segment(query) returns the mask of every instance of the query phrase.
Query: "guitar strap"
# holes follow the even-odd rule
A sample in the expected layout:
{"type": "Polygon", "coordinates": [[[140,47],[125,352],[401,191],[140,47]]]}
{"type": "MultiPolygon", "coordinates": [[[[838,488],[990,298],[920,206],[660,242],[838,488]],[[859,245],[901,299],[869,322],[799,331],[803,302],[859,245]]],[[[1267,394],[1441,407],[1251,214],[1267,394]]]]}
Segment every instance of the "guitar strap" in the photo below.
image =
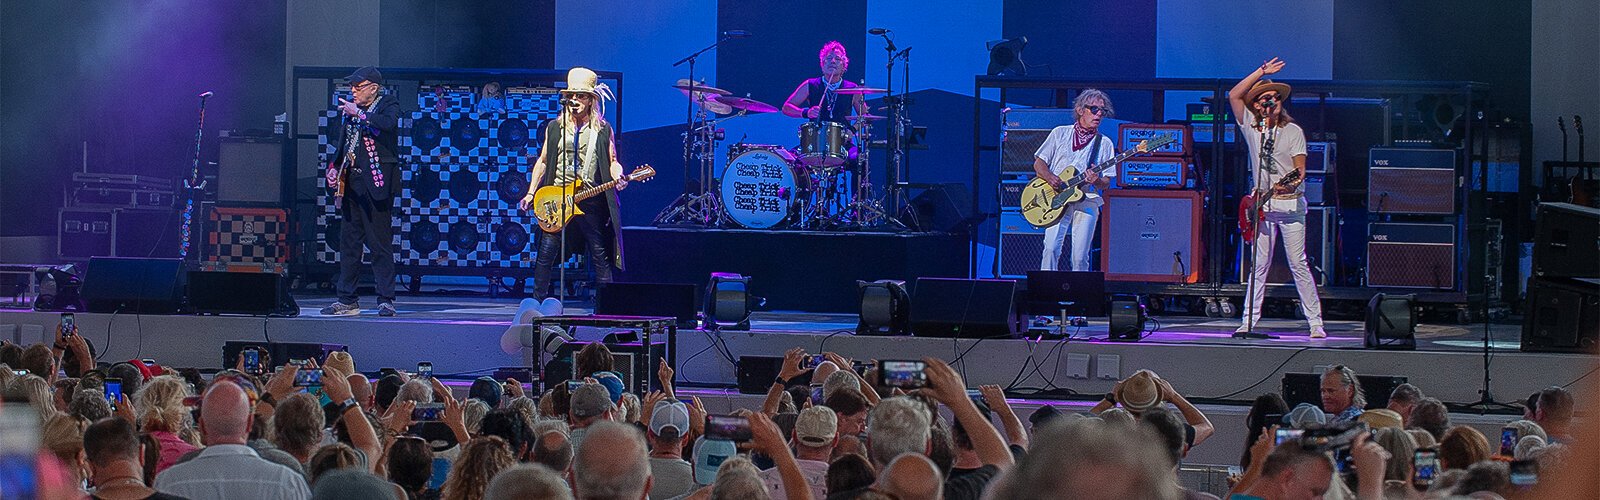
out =
{"type": "MultiPolygon", "coordinates": [[[[1088,160],[1085,162],[1089,171],[1098,167],[1098,150],[1100,147],[1102,141],[1098,131],[1093,132],[1092,143],[1089,153],[1088,160]]],[[[1092,188],[1092,183],[1090,185],[1092,188]]]]}

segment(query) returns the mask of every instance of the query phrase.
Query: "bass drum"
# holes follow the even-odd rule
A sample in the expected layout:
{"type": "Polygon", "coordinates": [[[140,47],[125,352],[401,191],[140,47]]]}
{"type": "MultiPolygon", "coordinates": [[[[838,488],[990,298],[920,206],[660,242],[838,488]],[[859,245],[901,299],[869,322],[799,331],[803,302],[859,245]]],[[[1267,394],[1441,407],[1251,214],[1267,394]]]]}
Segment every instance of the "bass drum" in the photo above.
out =
{"type": "Polygon", "coordinates": [[[789,150],[776,146],[747,148],[728,162],[720,178],[720,197],[726,213],[734,222],[745,228],[760,229],[779,227],[799,213],[799,203],[810,190],[810,177],[804,166],[800,165],[789,150]]]}

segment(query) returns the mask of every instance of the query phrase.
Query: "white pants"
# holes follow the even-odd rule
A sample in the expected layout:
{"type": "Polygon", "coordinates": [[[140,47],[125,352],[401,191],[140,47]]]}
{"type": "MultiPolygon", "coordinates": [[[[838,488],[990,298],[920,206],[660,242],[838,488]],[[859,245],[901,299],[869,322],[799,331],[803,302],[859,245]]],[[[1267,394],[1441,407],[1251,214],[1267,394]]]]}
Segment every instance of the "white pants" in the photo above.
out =
{"type": "Polygon", "coordinates": [[[1090,252],[1101,202],[1096,199],[1092,202],[1078,202],[1065,216],[1069,219],[1045,229],[1043,254],[1040,270],[1057,270],[1062,251],[1062,246],[1069,230],[1072,236],[1071,257],[1069,265],[1071,271],[1092,271],[1090,252]]]}
{"type": "Polygon", "coordinates": [[[1257,227],[1247,298],[1243,317],[1248,319],[1245,324],[1254,325],[1260,318],[1266,280],[1271,264],[1276,242],[1281,235],[1287,263],[1295,282],[1304,313],[1311,328],[1322,327],[1320,301],[1313,276],[1309,268],[1305,251],[1305,199],[1301,198],[1288,200],[1270,199],[1263,220],[1257,227]]]}

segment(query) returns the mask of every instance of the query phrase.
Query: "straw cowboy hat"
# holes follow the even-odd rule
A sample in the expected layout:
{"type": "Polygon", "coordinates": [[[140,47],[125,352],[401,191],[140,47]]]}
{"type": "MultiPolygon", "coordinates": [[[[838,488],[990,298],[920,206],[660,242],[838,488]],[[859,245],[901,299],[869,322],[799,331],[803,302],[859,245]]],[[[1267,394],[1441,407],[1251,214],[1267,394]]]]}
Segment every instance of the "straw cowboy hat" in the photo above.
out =
{"type": "Polygon", "coordinates": [[[1246,102],[1252,103],[1256,101],[1261,94],[1271,91],[1275,91],[1279,94],[1278,101],[1283,102],[1287,101],[1291,93],[1291,87],[1286,84],[1273,81],[1269,79],[1265,79],[1259,81],[1251,87],[1246,96],[1246,102]]]}

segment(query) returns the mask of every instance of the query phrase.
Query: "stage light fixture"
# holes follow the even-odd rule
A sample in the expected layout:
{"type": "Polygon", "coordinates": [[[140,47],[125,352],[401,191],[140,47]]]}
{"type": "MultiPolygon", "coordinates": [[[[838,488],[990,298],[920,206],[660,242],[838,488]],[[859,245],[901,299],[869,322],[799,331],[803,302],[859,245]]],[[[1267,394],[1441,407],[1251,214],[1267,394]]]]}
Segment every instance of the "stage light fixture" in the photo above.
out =
{"type": "Polygon", "coordinates": [[[989,75],[1026,76],[1027,72],[1026,64],[1022,61],[1021,54],[1028,42],[1026,36],[1011,39],[990,41],[987,44],[990,58],[987,73],[989,75]]]}
{"type": "Polygon", "coordinates": [[[866,281],[857,281],[860,297],[859,321],[856,335],[909,335],[910,298],[903,280],[879,280],[870,282],[866,281]]]}
{"type": "Polygon", "coordinates": [[[1379,349],[1414,350],[1416,346],[1415,333],[1417,320],[1414,306],[1415,294],[1397,295],[1378,293],[1369,300],[1364,343],[1366,348],[1379,349]]]}
{"type": "Polygon", "coordinates": [[[708,287],[708,296],[706,301],[705,320],[708,327],[715,329],[738,330],[750,330],[749,319],[752,307],[762,305],[765,300],[752,296],[749,292],[749,284],[750,278],[736,273],[712,273],[708,287]]]}
{"type": "Polygon", "coordinates": [[[68,264],[49,267],[37,267],[34,272],[39,291],[34,301],[34,309],[38,311],[81,311],[85,309],[80,295],[81,283],[76,265],[68,264]]]}

